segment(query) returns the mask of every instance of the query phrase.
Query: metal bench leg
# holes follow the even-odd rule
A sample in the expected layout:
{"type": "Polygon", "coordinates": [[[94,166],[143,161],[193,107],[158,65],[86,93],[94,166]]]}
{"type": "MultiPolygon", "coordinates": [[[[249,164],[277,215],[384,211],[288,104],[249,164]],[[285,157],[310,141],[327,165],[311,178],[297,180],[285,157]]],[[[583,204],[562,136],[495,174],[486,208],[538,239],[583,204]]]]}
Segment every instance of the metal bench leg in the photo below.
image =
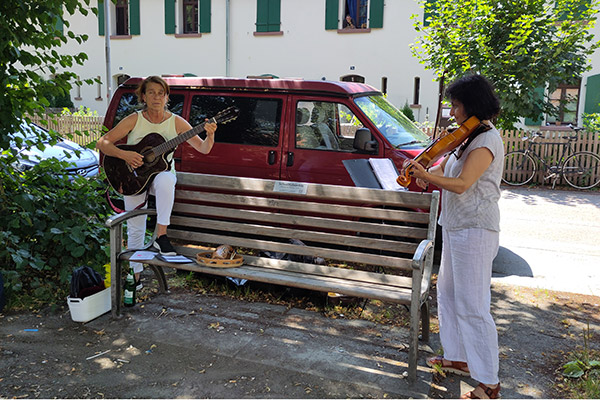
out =
{"type": "Polygon", "coordinates": [[[164,294],[169,292],[167,283],[163,268],[159,266],[154,265],[150,265],[150,266],[154,272],[156,278],[158,282],[159,286],[160,293],[164,294]]]}
{"type": "Polygon", "coordinates": [[[422,304],[421,309],[421,340],[425,342],[429,342],[430,326],[430,309],[429,300],[427,300],[422,304]]]}

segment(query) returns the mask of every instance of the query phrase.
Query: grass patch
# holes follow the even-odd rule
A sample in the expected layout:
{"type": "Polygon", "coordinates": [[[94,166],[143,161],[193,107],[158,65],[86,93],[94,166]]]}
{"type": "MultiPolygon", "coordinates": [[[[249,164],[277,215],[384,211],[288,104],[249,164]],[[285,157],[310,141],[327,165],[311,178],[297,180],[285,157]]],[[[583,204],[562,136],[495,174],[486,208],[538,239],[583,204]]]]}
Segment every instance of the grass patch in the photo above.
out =
{"type": "Polygon", "coordinates": [[[583,334],[584,342],[583,348],[579,348],[572,352],[568,353],[565,358],[566,362],[562,367],[561,375],[555,388],[560,392],[561,397],[568,398],[600,398],[600,351],[589,348],[593,333],[589,330],[589,323],[583,334]]]}

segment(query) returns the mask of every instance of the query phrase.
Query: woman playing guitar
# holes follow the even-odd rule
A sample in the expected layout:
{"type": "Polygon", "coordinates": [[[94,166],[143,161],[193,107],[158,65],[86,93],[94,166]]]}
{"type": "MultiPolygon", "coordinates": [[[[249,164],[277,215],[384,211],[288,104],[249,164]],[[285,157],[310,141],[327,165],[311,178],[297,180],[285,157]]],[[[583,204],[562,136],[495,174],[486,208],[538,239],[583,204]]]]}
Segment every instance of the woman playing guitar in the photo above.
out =
{"type": "Polygon", "coordinates": [[[496,327],[490,311],[490,292],[492,263],[499,249],[499,213],[500,183],[503,166],[503,143],[498,131],[489,120],[495,117],[500,111],[500,105],[491,85],[485,78],[479,75],[467,75],[452,83],[445,92],[452,105],[450,113],[461,126],[473,116],[484,124],[477,124],[465,142],[439,164],[427,169],[419,161],[409,160],[400,175],[407,173],[416,179],[416,184],[424,189],[429,182],[442,189],[442,203],[439,222],[442,227],[442,255],[438,283],[438,313],[440,324],[440,337],[445,356],[427,359],[428,366],[438,365],[443,371],[472,376],[481,383],[474,390],[464,394],[462,398],[498,398],[500,389],[498,376],[499,366],[499,353],[496,327]]]}
{"type": "MultiPolygon", "coordinates": [[[[114,144],[127,136],[127,145],[134,145],[140,142],[143,138],[152,133],[158,133],[166,140],[172,139],[183,133],[192,129],[191,125],[184,119],[168,111],[167,104],[169,97],[169,86],[163,79],[157,76],[150,76],[143,81],[136,91],[138,101],[144,104],[143,110],[130,114],[97,141],[97,148],[105,155],[118,158],[124,160],[130,171],[135,174],[135,170],[143,167],[146,160],[140,153],[119,148],[114,144]]],[[[176,181],[174,166],[169,169],[154,175],[147,188],[150,193],[156,195],[157,221],[157,238],[153,245],[164,255],[175,255],[175,250],[166,236],[174,201],[174,192],[176,181]]],[[[140,216],[131,219],[127,222],[128,242],[128,248],[143,248],[144,238],[146,227],[146,216],[140,216]]],[[[207,134],[205,141],[196,135],[186,141],[195,149],[201,153],[206,154],[212,149],[217,125],[213,123],[206,123],[204,127],[207,134]]],[[[123,196],[126,211],[135,209],[146,202],[146,191],[137,194],[123,196]]],[[[131,263],[138,282],[140,273],[143,268],[142,263],[131,263]]],[[[168,159],[172,158],[172,154],[168,154],[168,159]]]]}

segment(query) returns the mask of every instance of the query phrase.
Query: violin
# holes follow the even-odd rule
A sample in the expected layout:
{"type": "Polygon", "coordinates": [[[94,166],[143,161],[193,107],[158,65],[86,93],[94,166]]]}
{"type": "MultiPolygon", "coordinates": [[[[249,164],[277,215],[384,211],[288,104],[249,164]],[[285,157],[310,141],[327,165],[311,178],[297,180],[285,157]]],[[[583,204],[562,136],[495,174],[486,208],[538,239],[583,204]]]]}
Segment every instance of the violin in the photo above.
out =
{"type": "MultiPolygon", "coordinates": [[[[447,131],[432,143],[418,155],[413,159],[427,169],[434,164],[439,159],[459,146],[472,134],[481,126],[481,122],[476,116],[471,116],[458,128],[452,132],[447,131]]],[[[403,174],[398,176],[397,183],[404,187],[408,187],[411,181],[410,171],[414,168],[409,164],[404,170],[403,174]]]]}

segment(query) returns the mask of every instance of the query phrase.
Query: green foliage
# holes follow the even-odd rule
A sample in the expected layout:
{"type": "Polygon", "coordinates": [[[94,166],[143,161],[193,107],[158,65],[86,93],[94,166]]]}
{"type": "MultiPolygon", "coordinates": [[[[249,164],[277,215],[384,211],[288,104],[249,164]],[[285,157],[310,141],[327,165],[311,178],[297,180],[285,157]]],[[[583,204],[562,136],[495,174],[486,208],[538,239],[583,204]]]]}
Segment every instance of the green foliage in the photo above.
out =
{"type": "Polygon", "coordinates": [[[38,304],[64,300],[70,284],[70,275],[75,268],[81,265],[88,265],[102,273],[102,266],[108,262],[108,231],[103,224],[110,210],[102,196],[103,183],[100,179],[86,179],[79,176],[72,181],[60,174],[67,162],[48,160],[23,171],[14,168],[13,158],[9,151],[4,151],[0,160],[0,180],[3,184],[0,190],[0,240],[3,244],[0,248],[0,270],[4,277],[9,306],[22,306],[26,299],[34,299],[38,304]]]}
{"type": "Polygon", "coordinates": [[[92,111],[90,108],[80,105],[77,111],[70,112],[72,111],[68,108],[64,108],[61,112],[61,116],[98,116],[98,112],[96,110],[92,111]]]}
{"type": "Polygon", "coordinates": [[[459,2],[451,0],[425,1],[425,15],[432,15],[424,25],[419,16],[413,16],[415,29],[421,35],[412,47],[413,54],[440,77],[445,73],[446,83],[468,73],[479,73],[487,77],[494,83],[502,104],[502,111],[498,123],[502,128],[511,129],[521,116],[537,119],[540,114],[556,114],[556,109],[545,96],[537,97],[534,91],[537,87],[546,88],[548,92],[553,92],[559,84],[571,82],[589,68],[588,59],[600,45],[590,32],[596,21],[598,2],[587,0],[530,0],[524,1],[502,0],[467,0],[459,2]]]}
{"type": "Polygon", "coordinates": [[[75,74],[69,71],[74,64],[82,65],[87,58],[84,52],[72,55],[62,54],[56,49],[68,41],[75,41],[81,44],[89,38],[84,34],[76,34],[68,29],[70,24],[61,17],[67,14],[72,15],[76,13],[87,15],[90,9],[90,0],[47,0],[41,1],[1,0],[0,5],[0,14],[3,20],[0,29],[0,88],[0,149],[6,149],[9,145],[8,134],[17,130],[20,125],[20,121],[24,116],[42,113],[45,107],[50,106],[50,100],[64,96],[71,88],[71,83],[75,78],[75,74]]]}
{"type": "Polygon", "coordinates": [[[407,118],[413,122],[415,122],[415,119],[413,111],[408,104],[408,102],[407,101],[401,110],[400,110],[407,118]]]}
{"type": "Polygon", "coordinates": [[[591,114],[584,114],[583,117],[583,125],[586,130],[590,132],[596,132],[600,133],[600,113],[593,113],[591,114]]]}
{"type": "Polygon", "coordinates": [[[584,343],[583,350],[572,354],[575,359],[563,365],[563,376],[569,379],[566,387],[569,392],[575,394],[575,398],[597,398],[600,394],[600,359],[594,359],[600,355],[597,351],[591,350],[589,344],[594,334],[590,331],[589,322],[586,330],[585,328],[583,333],[584,343]]]}
{"type": "Polygon", "coordinates": [[[66,89],[56,90],[56,88],[52,87],[52,90],[48,90],[49,86],[45,85],[38,93],[37,96],[46,98],[48,101],[48,108],[59,108],[66,107],[73,108],[74,106],[70,96],[70,92],[66,89]]]}

